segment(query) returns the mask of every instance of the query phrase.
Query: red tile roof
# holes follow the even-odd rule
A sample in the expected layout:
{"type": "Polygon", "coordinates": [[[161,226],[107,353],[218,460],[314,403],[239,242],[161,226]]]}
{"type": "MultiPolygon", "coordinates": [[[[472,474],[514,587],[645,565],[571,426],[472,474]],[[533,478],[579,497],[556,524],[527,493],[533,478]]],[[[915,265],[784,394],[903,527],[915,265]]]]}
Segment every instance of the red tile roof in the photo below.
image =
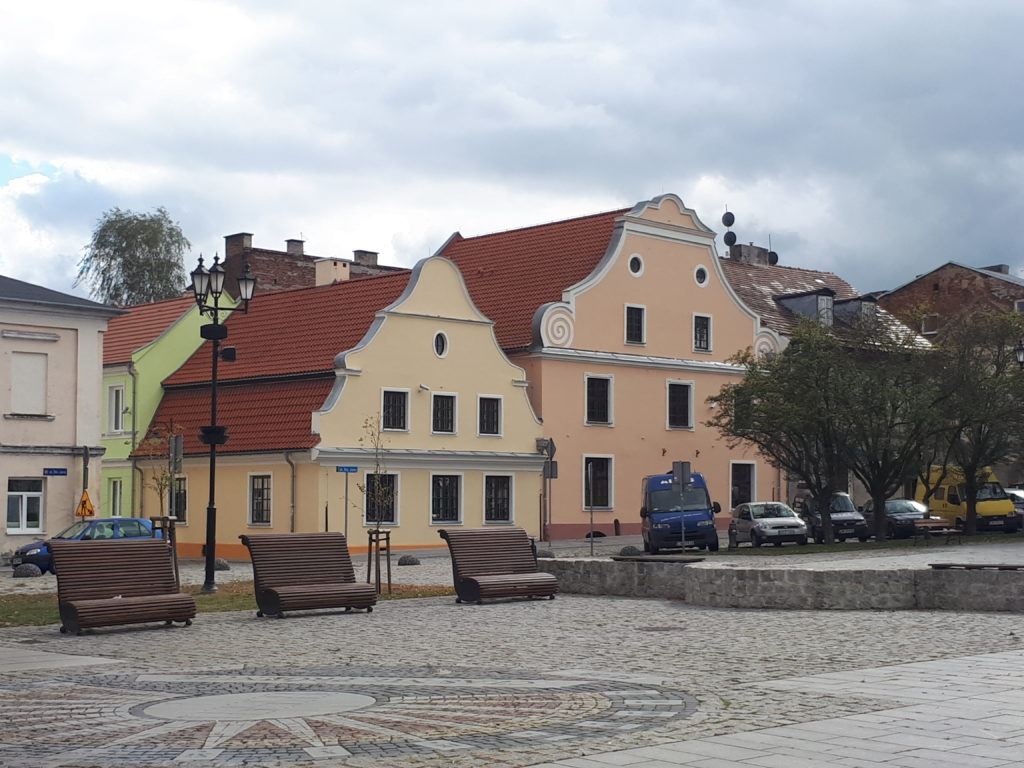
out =
{"type": "MultiPolygon", "coordinates": [[[[218,374],[221,381],[333,372],[333,361],[337,354],[354,346],[361,340],[377,312],[397,299],[408,283],[410,272],[406,271],[317,287],[255,295],[248,313],[234,312],[227,321],[229,336],[225,344],[237,348],[237,361],[220,365],[218,374]]],[[[164,382],[169,386],[206,382],[210,380],[210,350],[204,343],[188,361],[164,382]]]]}
{"type": "Polygon", "coordinates": [[[599,263],[609,244],[615,220],[631,209],[621,209],[551,223],[475,237],[453,239],[440,254],[455,262],[461,270],[472,298],[482,313],[494,322],[498,343],[508,351],[528,348],[532,341],[532,319],[537,308],[545,303],[561,300],[563,291],[588,276],[599,263]]]}
{"type": "Polygon", "coordinates": [[[127,308],[127,313],[109,320],[104,339],[103,365],[127,364],[131,361],[133,353],[156,339],[185,313],[194,303],[193,296],[189,295],[127,308]]]}
{"type": "Polygon", "coordinates": [[[720,258],[719,262],[730,285],[748,307],[761,317],[762,325],[783,334],[788,334],[796,327],[799,316],[778,303],[774,298],[782,295],[813,291],[828,288],[835,292],[836,301],[857,297],[858,293],[849,283],[833,273],[788,266],[753,265],[729,258],[720,258]]]}
{"type": "MultiPolygon", "coordinates": [[[[218,388],[218,423],[227,427],[229,442],[220,449],[227,454],[264,451],[303,450],[311,448],[320,440],[311,430],[311,414],[323,405],[334,383],[334,376],[317,378],[223,386],[218,388]]],[[[184,452],[191,455],[207,453],[209,448],[199,441],[199,428],[209,423],[209,387],[191,387],[166,391],[152,423],[156,425],[172,424],[184,437],[184,452]]]]}

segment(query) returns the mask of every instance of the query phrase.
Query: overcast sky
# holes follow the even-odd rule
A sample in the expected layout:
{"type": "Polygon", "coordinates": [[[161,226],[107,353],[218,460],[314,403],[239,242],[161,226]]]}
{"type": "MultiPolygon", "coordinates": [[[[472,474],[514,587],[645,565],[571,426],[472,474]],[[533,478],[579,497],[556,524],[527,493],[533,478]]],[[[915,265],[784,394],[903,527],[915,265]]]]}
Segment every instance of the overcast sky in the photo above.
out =
{"type": "Polygon", "coordinates": [[[664,192],[675,192],[718,232],[725,205],[736,214],[739,240],[765,242],[769,233],[783,263],[836,271],[863,291],[892,287],[949,259],[979,265],[1004,262],[1021,275],[1024,253],[1013,233],[1024,208],[1023,1],[689,2],[685,0],[604,2],[184,2],[34,2],[8,7],[0,24],[0,273],[69,291],[93,223],[110,206],[142,210],[165,206],[191,239],[194,256],[223,250],[223,234],[249,230],[257,246],[283,249],[286,237],[305,237],[307,253],[344,257],[357,248],[380,251],[385,263],[409,265],[436,249],[452,231],[479,234],[626,206],[664,192]]]}

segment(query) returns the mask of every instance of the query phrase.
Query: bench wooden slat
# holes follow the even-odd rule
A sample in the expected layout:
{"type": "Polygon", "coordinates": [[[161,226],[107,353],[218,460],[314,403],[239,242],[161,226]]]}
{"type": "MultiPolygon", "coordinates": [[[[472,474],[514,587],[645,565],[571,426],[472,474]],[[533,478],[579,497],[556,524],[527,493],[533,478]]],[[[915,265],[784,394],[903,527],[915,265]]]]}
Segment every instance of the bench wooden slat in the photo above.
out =
{"type": "Polygon", "coordinates": [[[486,598],[511,597],[553,597],[557,591],[557,580],[550,574],[538,572],[534,545],[522,528],[440,530],[439,535],[447,542],[452,562],[454,583],[459,602],[479,602],[486,598]]]}
{"type": "Polygon", "coordinates": [[[368,584],[357,583],[345,536],[340,533],[317,533],[254,534],[240,536],[241,541],[249,550],[253,565],[255,593],[260,615],[282,616],[285,611],[330,608],[359,608],[371,611],[376,602],[376,590],[368,584]]]}
{"type": "Polygon", "coordinates": [[[121,541],[52,541],[51,546],[58,583],[58,601],[63,631],[80,632],[88,628],[156,622],[183,622],[189,625],[197,613],[193,597],[179,591],[175,581],[172,552],[166,541],[159,539],[121,541]]]}
{"type": "Polygon", "coordinates": [[[941,570],[955,569],[966,570],[989,570],[1012,571],[1019,571],[1024,570],[1024,564],[998,564],[976,563],[934,563],[929,564],[932,569],[941,570]]]}

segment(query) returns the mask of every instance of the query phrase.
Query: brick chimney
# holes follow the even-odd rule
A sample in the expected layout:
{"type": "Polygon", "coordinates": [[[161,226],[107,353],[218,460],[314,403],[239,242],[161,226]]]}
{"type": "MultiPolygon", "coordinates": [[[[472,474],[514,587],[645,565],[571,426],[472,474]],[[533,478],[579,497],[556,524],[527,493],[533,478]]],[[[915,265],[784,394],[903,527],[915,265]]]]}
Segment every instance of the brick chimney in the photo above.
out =
{"type": "Polygon", "coordinates": [[[286,239],[286,252],[291,255],[304,255],[304,241],[300,239],[286,239]]]}
{"type": "Polygon", "coordinates": [[[372,267],[377,266],[379,253],[366,250],[354,250],[353,253],[354,260],[357,265],[364,266],[368,266],[372,267]]]}
{"type": "Polygon", "coordinates": [[[758,266],[767,266],[771,265],[769,258],[769,249],[757,246],[752,243],[746,245],[737,243],[729,247],[729,258],[746,264],[758,266]]]}
{"type": "Polygon", "coordinates": [[[243,232],[225,236],[225,260],[233,254],[242,252],[243,250],[252,248],[252,233],[247,233],[243,232]]]}

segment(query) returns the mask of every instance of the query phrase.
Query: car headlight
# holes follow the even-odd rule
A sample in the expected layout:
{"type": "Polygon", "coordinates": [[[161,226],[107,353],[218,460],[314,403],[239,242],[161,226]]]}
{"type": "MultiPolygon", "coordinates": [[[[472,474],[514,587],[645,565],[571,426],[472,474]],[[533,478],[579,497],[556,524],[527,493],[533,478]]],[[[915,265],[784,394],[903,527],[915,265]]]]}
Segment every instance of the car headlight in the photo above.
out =
{"type": "Polygon", "coordinates": [[[709,520],[700,520],[702,521],[698,521],[697,525],[700,526],[709,526],[713,525],[713,521],[709,520]]]}
{"type": "Polygon", "coordinates": [[[1009,512],[1007,516],[1010,517],[1014,517],[1018,515],[1018,510],[1015,508],[1009,512]]]}
{"type": "Polygon", "coordinates": [[[667,523],[656,523],[652,525],[652,529],[669,529],[671,526],[667,523]]]}
{"type": "Polygon", "coordinates": [[[25,556],[36,555],[42,552],[42,548],[35,548],[27,550],[24,554],[25,556]]]}
{"type": "Polygon", "coordinates": [[[768,525],[761,521],[757,521],[753,524],[755,528],[761,530],[768,530],[768,525]]]}

